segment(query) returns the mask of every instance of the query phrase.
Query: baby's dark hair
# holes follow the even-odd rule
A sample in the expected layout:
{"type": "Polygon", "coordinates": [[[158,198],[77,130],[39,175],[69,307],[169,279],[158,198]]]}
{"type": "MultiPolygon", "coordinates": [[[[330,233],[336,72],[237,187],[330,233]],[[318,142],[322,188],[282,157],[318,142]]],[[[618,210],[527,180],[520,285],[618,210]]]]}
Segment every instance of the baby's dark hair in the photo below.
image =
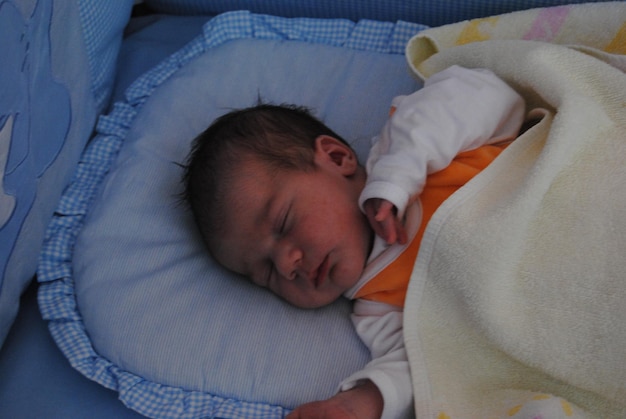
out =
{"type": "Polygon", "coordinates": [[[322,135],[331,136],[347,144],[344,140],[313,115],[307,108],[291,105],[260,104],[253,107],[232,111],[215,120],[209,127],[194,140],[188,159],[183,177],[184,187],[183,198],[189,205],[204,240],[211,250],[213,239],[223,234],[224,218],[230,209],[226,207],[225,196],[229,189],[233,176],[244,159],[251,156],[257,158],[269,168],[272,173],[292,170],[309,171],[315,168],[314,159],[315,139],[322,135]]]}

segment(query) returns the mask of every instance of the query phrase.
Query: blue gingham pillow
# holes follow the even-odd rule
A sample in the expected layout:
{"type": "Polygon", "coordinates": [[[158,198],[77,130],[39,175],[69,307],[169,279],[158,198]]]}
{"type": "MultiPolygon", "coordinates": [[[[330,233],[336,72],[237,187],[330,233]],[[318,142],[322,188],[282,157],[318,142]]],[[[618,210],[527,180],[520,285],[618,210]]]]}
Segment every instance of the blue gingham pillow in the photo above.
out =
{"type": "Polygon", "coordinates": [[[176,164],[184,161],[192,139],[217,117],[230,109],[253,105],[259,97],[275,103],[289,102],[308,106],[342,136],[350,140],[362,159],[367,152],[370,139],[383,126],[392,97],[415,90],[419,84],[410,78],[403,55],[405,42],[423,27],[415,24],[366,21],[356,23],[346,20],[290,19],[233,11],[206,23],[200,36],[129,86],[125,101],[116,103],[110,115],[100,118],[97,135],[83,155],[72,183],[62,198],[48,232],[38,271],[40,308],[54,338],[73,366],[87,377],[116,392],[127,406],[149,417],[281,418],[299,403],[331,396],[340,380],[365,364],[370,356],[355,334],[349,321],[350,305],[346,300],[315,311],[299,310],[220,268],[208,257],[187,210],[176,203],[182,169],[176,164]]]}

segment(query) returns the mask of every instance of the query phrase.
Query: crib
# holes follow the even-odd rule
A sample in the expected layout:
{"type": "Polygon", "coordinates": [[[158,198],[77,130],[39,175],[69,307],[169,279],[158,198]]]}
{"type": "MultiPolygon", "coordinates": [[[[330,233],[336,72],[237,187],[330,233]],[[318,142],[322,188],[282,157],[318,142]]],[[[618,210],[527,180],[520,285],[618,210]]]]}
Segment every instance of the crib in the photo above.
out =
{"type": "MultiPolygon", "coordinates": [[[[192,139],[214,119],[232,109],[247,107],[259,101],[304,105],[346,139],[364,162],[371,140],[385,123],[392,98],[421,88],[420,74],[429,70],[407,62],[408,47],[419,33],[429,33],[430,45],[446,48],[448,28],[480,42],[481,25],[496,25],[495,17],[529,13],[551,17],[532,27],[535,41],[554,35],[557,44],[559,28],[578,2],[570,0],[339,0],[236,0],[1,0],[0,5],[0,93],[0,418],[283,418],[299,404],[332,396],[340,380],[365,365],[371,356],[350,325],[350,302],[342,300],[316,311],[298,310],[220,267],[207,256],[188,210],[179,201],[181,171],[192,139]]],[[[600,33],[589,42],[605,45],[603,54],[626,55],[626,2],[586,3],[590,11],[607,4],[617,10],[607,24],[611,40],[600,33]]],[[[593,418],[597,412],[626,413],[626,386],[608,389],[611,401],[589,414],[584,407],[595,387],[562,392],[573,397],[574,414],[593,418]]],[[[480,417],[443,414],[435,402],[428,403],[432,417],[480,417]]],[[[531,417],[529,412],[508,408],[509,417],[531,417]]],[[[565,384],[559,383],[547,389],[557,394],[565,384]]],[[[610,290],[616,296],[624,295],[624,287],[610,290]]],[[[625,362],[615,366],[615,375],[623,370],[625,362]]],[[[626,88],[623,77],[614,90],[626,88]]]]}

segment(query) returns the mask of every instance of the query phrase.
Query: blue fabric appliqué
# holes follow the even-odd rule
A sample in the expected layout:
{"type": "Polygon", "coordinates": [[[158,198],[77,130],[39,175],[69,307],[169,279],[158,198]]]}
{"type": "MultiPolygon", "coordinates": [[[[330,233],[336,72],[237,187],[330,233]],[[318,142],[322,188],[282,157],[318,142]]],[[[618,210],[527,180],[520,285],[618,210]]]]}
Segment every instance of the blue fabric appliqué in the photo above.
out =
{"type": "Polygon", "coordinates": [[[52,3],[47,1],[38,1],[28,20],[24,18],[18,6],[11,1],[0,4],[0,53],[4,64],[0,68],[0,239],[0,287],[4,278],[4,273],[16,239],[20,233],[22,225],[32,206],[37,193],[37,181],[57,157],[63,145],[70,125],[71,116],[69,91],[54,79],[51,66],[50,39],[50,27],[52,16],[52,3]],[[29,51],[38,51],[34,55],[29,51]]]}

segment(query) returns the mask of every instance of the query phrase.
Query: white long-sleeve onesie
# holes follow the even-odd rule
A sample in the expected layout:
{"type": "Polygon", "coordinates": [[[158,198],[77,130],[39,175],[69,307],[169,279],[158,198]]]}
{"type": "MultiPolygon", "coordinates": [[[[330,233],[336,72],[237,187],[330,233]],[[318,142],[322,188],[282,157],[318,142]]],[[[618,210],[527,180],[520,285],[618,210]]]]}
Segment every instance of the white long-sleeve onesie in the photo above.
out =
{"type": "MultiPolygon", "coordinates": [[[[421,221],[421,205],[416,198],[423,189],[427,175],[446,168],[458,153],[484,145],[514,139],[518,133],[524,118],[525,106],[523,99],[510,87],[487,69],[467,69],[457,66],[453,66],[428,78],[423,88],[410,95],[395,98],[393,104],[396,109],[379,136],[374,139],[366,167],[369,178],[359,200],[361,207],[366,200],[372,198],[386,199],[395,205],[401,215],[407,213],[407,230],[410,238],[416,233],[421,221]]],[[[402,334],[403,318],[402,308],[383,303],[356,299],[352,319],[358,334],[371,351],[372,361],[340,384],[340,391],[348,390],[364,380],[371,380],[381,391],[384,401],[383,419],[412,417],[412,389],[409,368],[402,334]]],[[[386,246],[383,240],[377,237],[362,279],[344,295],[352,299],[361,287],[399,255],[406,245],[386,246]]]]}

